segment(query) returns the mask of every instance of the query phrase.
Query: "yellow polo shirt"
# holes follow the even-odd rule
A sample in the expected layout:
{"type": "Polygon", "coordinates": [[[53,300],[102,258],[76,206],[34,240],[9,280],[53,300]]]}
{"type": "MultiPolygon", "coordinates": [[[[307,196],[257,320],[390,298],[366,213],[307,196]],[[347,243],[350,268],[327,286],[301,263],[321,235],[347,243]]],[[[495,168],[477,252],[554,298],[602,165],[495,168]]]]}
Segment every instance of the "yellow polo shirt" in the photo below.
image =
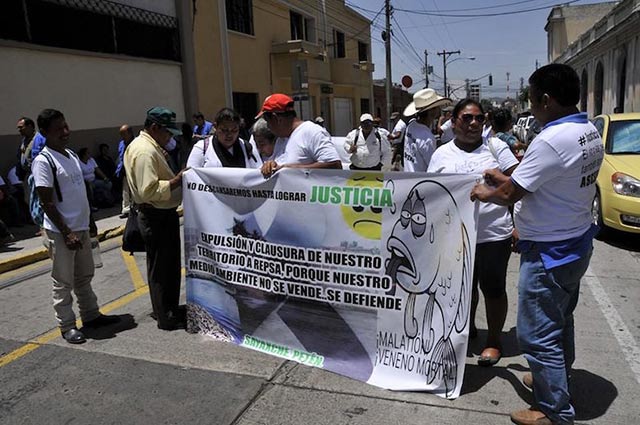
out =
{"type": "Polygon", "coordinates": [[[137,204],[149,204],[156,208],[163,209],[176,208],[180,203],[182,198],[181,187],[171,190],[169,181],[175,176],[163,154],[162,149],[158,144],[146,131],[142,130],[126,149],[124,157],[124,163],[127,181],[129,186],[133,202],[137,204]]]}

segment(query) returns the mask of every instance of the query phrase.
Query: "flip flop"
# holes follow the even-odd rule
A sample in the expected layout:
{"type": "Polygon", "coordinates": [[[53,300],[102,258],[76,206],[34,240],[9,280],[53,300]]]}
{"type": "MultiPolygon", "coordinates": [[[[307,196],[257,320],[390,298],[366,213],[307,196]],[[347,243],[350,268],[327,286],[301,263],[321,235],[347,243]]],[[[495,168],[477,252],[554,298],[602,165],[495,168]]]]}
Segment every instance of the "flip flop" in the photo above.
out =
{"type": "Polygon", "coordinates": [[[498,363],[501,358],[501,353],[500,349],[493,347],[486,347],[482,352],[480,356],[477,361],[478,365],[486,367],[492,366],[498,363]]]}

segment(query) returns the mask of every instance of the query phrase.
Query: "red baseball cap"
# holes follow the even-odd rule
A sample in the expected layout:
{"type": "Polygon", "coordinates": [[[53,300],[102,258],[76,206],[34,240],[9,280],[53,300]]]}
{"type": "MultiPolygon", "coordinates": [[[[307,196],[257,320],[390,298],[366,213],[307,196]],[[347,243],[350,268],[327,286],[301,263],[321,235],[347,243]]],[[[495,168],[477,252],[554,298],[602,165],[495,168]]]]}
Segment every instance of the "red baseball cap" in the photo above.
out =
{"type": "Polygon", "coordinates": [[[259,113],[255,118],[260,118],[264,112],[279,112],[294,111],[294,100],[286,94],[279,93],[275,93],[267,97],[264,101],[262,108],[259,113]]]}

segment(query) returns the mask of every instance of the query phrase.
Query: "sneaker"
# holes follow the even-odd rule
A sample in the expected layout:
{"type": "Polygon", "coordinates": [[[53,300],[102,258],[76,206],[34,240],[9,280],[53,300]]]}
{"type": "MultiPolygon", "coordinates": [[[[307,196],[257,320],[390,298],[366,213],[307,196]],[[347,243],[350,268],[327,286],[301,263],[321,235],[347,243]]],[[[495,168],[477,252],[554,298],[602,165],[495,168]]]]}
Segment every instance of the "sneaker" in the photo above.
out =
{"type": "Polygon", "coordinates": [[[511,413],[510,416],[512,422],[518,425],[553,425],[552,421],[542,412],[533,408],[526,409],[517,411],[511,413]]]}
{"type": "Polygon", "coordinates": [[[94,328],[111,325],[119,322],[120,318],[117,316],[112,316],[101,314],[96,318],[86,322],[83,321],[83,327],[94,328]]]}

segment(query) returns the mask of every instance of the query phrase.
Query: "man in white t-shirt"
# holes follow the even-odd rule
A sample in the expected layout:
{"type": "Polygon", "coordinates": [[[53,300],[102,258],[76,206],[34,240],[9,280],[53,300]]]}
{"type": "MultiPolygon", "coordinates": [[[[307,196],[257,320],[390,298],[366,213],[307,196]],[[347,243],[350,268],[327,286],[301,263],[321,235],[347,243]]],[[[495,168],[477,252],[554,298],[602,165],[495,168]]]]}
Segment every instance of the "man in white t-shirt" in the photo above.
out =
{"type": "Polygon", "coordinates": [[[426,172],[431,158],[437,146],[436,139],[432,132],[430,127],[434,121],[440,114],[440,108],[451,103],[450,99],[440,96],[432,89],[427,88],[416,92],[413,98],[414,100],[405,110],[403,115],[407,116],[417,115],[415,119],[411,120],[407,126],[404,145],[404,171],[409,172],[426,172]]]}
{"type": "Polygon", "coordinates": [[[70,132],[63,114],[57,110],[45,109],[40,114],[37,120],[40,131],[46,139],[46,145],[38,156],[33,160],[32,169],[36,187],[36,191],[45,214],[43,227],[49,240],[49,253],[53,263],[51,274],[53,285],[53,302],[55,314],[63,338],[68,342],[74,344],[86,342],[84,334],[76,328],[76,317],[72,308],[72,291],[76,296],[84,328],[98,327],[119,322],[118,316],[107,316],[100,313],[97,298],[91,286],[91,281],[94,274],[94,265],[91,249],[90,234],[95,235],[97,230],[91,218],[85,186],[79,159],[72,151],[66,149],[70,132]]]}
{"type": "Polygon", "coordinates": [[[581,279],[588,267],[592,251],[592,240],[597,228],[592,224],[591,207],[596,190],[595,183],[603,157],[602,141],[595,127],[588,121],[586,113],[580,113],[576,107],[580,96],[580,81],[576,72],[569,66],[562,64],[550,64],[535,71],[529,79],[531,110],[543,129],[531,144],[520,164],[510,178],[495,170],[485,171],[485,179],[494,185],[475,185],[470,198],[502,205],[513,204],[522,198],[522,205],[515,213],[515,224],[519,233],[521,256],[517,329],[520,348],[528,361],[531,371],[522,381],[533,390],[536,407],[511,413],[511,420],[517,424],[573,424],[575,415],[568,388],[572,365],[575,358],[573,312],[577,304],[581,279]]]}
{"type": "Polygon", "coordinates": [[[373,118],[370,114],[366,113],[360,117],[360,126],[348,133],[345,139],[344,146],[345,151],[351,155],[351,160],[350,169],[355,170],[381,170],[383,165],[390,165],[391,157],[391,149],[387,137],[374,127],[373,118]]]}
{"type": "Polygon", "coordinates": [[[280,138],[287,138],[284,152],[279,163],[274,160],[269,160],[264,163],[261,169],[264,176],[268,177],[278,170],[284,168],[312,168],[317,169],[324,168],[341,169],[342,165],[338,154],[329,134],[325,129],[310,121],[302,121],[296,115],[293,99],[284,94],[276,93],[267,97],[257,118],[264,117],[264,118],[273,134],[280,138]]]}

